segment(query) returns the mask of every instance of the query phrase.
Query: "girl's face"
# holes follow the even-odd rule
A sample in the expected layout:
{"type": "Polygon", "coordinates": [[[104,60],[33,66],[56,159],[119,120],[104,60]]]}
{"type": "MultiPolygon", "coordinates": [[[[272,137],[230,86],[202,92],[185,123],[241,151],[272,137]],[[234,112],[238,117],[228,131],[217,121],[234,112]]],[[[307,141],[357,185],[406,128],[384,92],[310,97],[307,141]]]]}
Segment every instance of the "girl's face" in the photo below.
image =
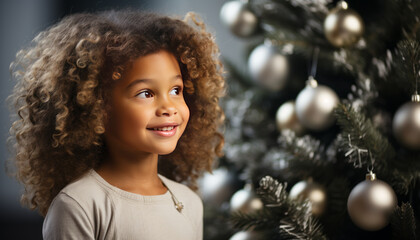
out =
{"type": "Polygon", "coordinates": [[[161,155],[168,154],[174,151],[178,141],[185,129],[189,118],[189,110],[184,100],[183,93],[183,82],[180,69],[177,60],[170,52],[162,51],[137,58],[125,75],[125,77],[116,83],[112,90],[111,103],[111,109],[106,126],[105,137],[108,147],[124,154],[152,153],[161,155]]]}

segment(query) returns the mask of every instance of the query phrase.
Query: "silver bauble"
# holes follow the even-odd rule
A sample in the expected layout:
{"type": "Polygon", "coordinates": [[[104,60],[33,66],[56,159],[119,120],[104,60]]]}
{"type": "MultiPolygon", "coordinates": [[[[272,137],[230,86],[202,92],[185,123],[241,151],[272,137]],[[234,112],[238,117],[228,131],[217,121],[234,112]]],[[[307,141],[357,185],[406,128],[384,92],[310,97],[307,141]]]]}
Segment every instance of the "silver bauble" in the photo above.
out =
{"type": "Polygon", "coordinates": [[[276,121],[277,129],[280,131],[287,129],[291,130],[296,133],[295,134],[299,136],[303,134],[304,130],[304,128],[300,122],[299,121],[296,113],[295,102],[293,101],[287,101],[281,105],[277,111],[276,116],[276,121]]]}
{"type": "Polygon", "coordinates": [[[239,1],[229,1],[224,4],[221,9],[220,13],[220,17],[223,23],[236,35],[240,37],[247,37],[252,35],[256,30],[258,26],[258,19],[253,12],[250,11],[246,3],[239,1]]]}
{"type": "Polygon", "coordinates": [[[251,186],[250,184],[246,184],[244,188],[244,189],[237,191],[232,197],[230,201],[230,209],[232,212],[235,211],[239,211],[245,213],[250,213],[259,210],[263,208],[263,204],[262,202],[253,191],[251,186]]]}
{"type": "Polygon", "coordinates": [[[336,47],[346,47],[354,45],[360,39],[363,34],[364,30],[364,24],[362,19],[358,13],[354,11],[347,8],[347,3],[344,2],[339,6],[330,11],[324,21],[324,32],[326,37],[330,43],[336,47]]]}
{"type": "Polygon", "coordinates": [[[299,120],[302,125],[306,128],[317,131],[321,131],[326,129],[333,125],[335,121],[333,110],[339,102],[339,99],[336,93],[330,88],[326,86],[310,83],[298,94],[295,105],[296,105],[296,112],[299,120]]]}
{"type": "Polygon", "coordinates": [[[310,180],[306,181],[301,181],[295,184],[290,191],[289,195],[289,199],[302,201],[308,199],[311,204],[311,208],[313,216],[321,216],[325,212],[327,200],[327,196],[325,188],[321,185],[313,182],[314,181],[310,180]]]}
{"type": "Polygon", "coordinates": [[[285,86],[289,70],[289,64],[287,58],[278,51],[274,46],[270,46],[263,44],[256,47],[251,53],[248,60],[248,65],[250,73],[253,79],[259,84],[272,91],[279,91],[285,86]]]}
{"type": "Polygon", "coordinates": [[[241,231],[234,234],[229,240],[263,240],[265,239],[262,233],[261,233],[254,231],[248,230],[250,231],[241,231]]]}
{"type": "Polygon", "coordinates": [[[401,144],[410,149],[415,150],[420,150],[420,102],[413,101],[403,104],[397,111],[394,116],[393,121],[393,129],[394,135],[401,144]]]}
{"type": "Polygon", "coordinates": [[[359,227],[365,230],[372,231],[377,231],[388,225],[390,217],[397,204],[397,198],[392,188],[386,183],[380,180],[376,180],[375,174],[371,173],[366,175],[366,180],[360,183],[354,187],[349,196],[347,204],[348,213],[353,222],[359,227]]]}
{"type": "Polygon", "coordinates": [[[228,202],[235,190],[233,185],[235,180],[234,176],[225,168],[222,167],[214,170],[212,174],[208,173],[204,174],[203,178],[199,180],[199,187],[202,198],[205,203],[214,206],[219,206],[225,202],[228,202]]]}

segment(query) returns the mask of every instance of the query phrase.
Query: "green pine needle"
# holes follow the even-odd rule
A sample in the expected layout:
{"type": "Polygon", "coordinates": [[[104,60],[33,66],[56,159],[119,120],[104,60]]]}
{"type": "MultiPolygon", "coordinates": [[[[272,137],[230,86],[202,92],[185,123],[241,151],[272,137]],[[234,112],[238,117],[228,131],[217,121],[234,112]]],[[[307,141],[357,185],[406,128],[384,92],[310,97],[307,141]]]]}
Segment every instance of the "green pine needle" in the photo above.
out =
{"type": "Polygon", "coordinates": [[[415,232],[416,226],[414,214],[413,210],[410,204],[411,203],[404,203],[400,206],[402,207],[397,206],[391,218],[392,235],[392,239],[405,240],[415,240],[416,236],[415,232]]]}

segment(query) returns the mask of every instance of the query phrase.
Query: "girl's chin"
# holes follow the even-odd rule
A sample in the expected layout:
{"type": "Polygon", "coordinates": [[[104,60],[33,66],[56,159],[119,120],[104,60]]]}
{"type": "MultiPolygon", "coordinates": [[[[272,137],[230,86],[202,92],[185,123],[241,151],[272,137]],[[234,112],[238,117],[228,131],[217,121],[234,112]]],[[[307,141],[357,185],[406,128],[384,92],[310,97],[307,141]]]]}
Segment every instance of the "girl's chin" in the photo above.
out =
{"type": "Polygon", "coordinates": [[[175,147],[172,148],[162,149],[160,151],[159,150],[157,154],[160,155],[168,155],[174,152],[175,151],[175,147]]]}

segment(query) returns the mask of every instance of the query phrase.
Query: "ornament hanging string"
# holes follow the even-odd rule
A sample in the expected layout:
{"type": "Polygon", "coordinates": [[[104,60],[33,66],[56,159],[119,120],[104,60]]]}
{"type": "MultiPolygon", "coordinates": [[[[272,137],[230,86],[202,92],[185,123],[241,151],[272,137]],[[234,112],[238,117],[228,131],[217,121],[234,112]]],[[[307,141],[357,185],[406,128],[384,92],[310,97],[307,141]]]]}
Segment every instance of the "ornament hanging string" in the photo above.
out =
{"type": "Polygon", "coordinates": [[[369,152],[370,164],[370,165],[368,164],[367,168],[367,172],[372,174],[373,172],[375,160],[372,156],[371,151],[367,150],[369,152]]]}
{"type": "Polygon", "coordinates": [[[418,85],[420,73],[419,64],[420,44],[417,42],[412,42],[410,43],[411,47],[411,58],[413,73],[414,78],[415,82],[415,91],[413,96],[412,94],[412,101],[416,102],[420,102],[420,96],[418,90],[418,85]]]}
{"type": "Polygon", "coordinates": [[[312,58],[312,62],[309,63],[310,69],[308,70],[309,74],[309,78],[315,78],[317,69],[318,58],[319,52],[320,51],[319,47],[315,47],[313,51],[312,58]]]}
{"type": "Polygon", "coordinates": [[[415,50],[416,50],[419,49],[420,51],[420,48],[414,48],[416,49],[414,50],[415,52],[412,57],[413,59],[412,58],[413,66],[413,72],[415,80],[415,95],[418,95],[418,84],[419,74],[420,74],[419,70],[416,69],[416,59],[418,59],[418,54],[420,53],[416,51],[415,50]]]}

